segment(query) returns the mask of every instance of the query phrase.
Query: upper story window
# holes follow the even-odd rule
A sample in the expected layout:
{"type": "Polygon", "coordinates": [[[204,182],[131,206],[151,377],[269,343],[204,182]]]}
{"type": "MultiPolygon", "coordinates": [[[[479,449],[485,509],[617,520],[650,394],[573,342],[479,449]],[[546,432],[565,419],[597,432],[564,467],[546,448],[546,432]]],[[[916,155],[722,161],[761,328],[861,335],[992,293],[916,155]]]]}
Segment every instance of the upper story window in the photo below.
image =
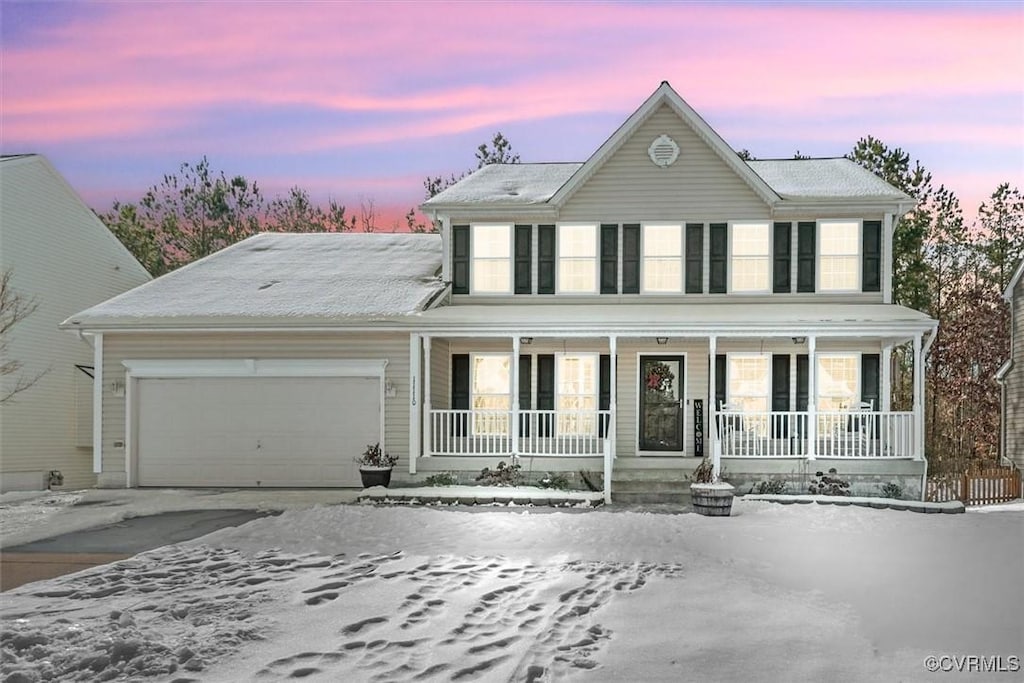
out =
{"type": "Polygon", "coordinates": [[[769,224],[760,222],[754,223],[732,223],[731,228],[730,291],[736,293],[754,293],[769,292],[771,284],[771,248],[769,224]]]}
{"type": "Polygon", "coordinates": [[[557,287],[559,293],[597,293],[597,272],[598,268],[597,249],[597,226],[592,224],[559,224],[557,241],[558,255],[557,287]]]}
{"type": "Polygon", "coordinates": [[[507,224],[474,224],[472,228],[471,248],[472,254],[471,262],[472,292],[488,294],[511,294],[511,226],[507,224]]]}
{"type": "Polygon", "coordinates": [[[860,291],[861,259],[860,248],[861,242],[860,225],[859,221],[820,221],[818,225],[819,231],[819,291],[860,291]]]}
{"type": "Polygon", "coordinates": [[[682,225],[678,224],[644,224],[642,238],[643,264],[643,292],[681,292],[683,280],[683,240],[682,225]]]}

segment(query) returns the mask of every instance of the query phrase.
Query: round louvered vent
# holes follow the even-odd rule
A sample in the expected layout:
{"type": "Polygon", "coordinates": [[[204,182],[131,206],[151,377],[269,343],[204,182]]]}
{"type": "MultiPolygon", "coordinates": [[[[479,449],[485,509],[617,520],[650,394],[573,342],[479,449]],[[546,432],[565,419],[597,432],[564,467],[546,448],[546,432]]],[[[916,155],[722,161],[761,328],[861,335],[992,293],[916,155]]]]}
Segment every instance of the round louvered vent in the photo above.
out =
{"type": "Polygon", "coordinates": [[[649,156],[654,164],[663,168],[670,166],[677,160],[680,151],[676,142],[668,136],[663,134],[654,140],[651,144],[648,150],[649,156]]]}

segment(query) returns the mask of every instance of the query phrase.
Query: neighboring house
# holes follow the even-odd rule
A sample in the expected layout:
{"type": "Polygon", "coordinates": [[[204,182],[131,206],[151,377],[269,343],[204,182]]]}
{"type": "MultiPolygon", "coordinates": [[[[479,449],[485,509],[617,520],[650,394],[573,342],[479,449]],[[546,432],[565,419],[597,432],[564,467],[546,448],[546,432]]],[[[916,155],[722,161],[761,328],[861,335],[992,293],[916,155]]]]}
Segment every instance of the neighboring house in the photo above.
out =
{"type": "Polygon", "coordinates": [[[1004,292],[1002,297],[1009,303],[1011,318],[1011,342],[1010,357],[1000,369],[996,377],[1002,387],[1001,404],[1001,451],[1003,459],[1011,461],[1018,469],[1024,469],[1024,260],[1019,265],[1004,292]]]}
{"type": "Polygon", "coordinates": [[[70,318],[64,325],[94,338],[103,356],[103,485],[356,486],[359,480],[350,459],[377,438],[400,460],[404,480],[439,471],[475,472],[517,455],[531,472],[600,470],[610,461],[615,494],[639,491],[637,481],[683,483],[702,455],[711,457],[727,479],[743,487],[779,475],[801,486],[817,471],[834,467],[860,491],[873,492],[892,480],[919,497],[924,470],[923,360],[938,324],[926,315],[892,304],[892,227],[915,201],[847,159],[743,161],[665,82],[585,163],[488,165],[424,203],[422,209],[441,226],[440,235],[262,235],[70,318]],[[895,411],[890,404],[890,356],[894,345],[912,343],[916,381],[913,411],[895,411]],[[125,397],[107,391],[114,381],[126,384],[125,397]]]}
{"type": "Polygon", "coordinates": [[[39,380],[0,405],[0,491],[46,488],[50,471],[60,471],[65,488],[93,486],[97,482],[93,467],[93,355],[87,343],[57,328],[60,322],[75,312],[105,300],[151,279],[148,274],[44,157],[38,155],[0,156],[0,270],[11,273],[10,286],[26,301],[34,301],[38,308],[8,332],[6,360],[21,362],[21,372],[2,377],[4,396],[19,378],[39,380]]]}

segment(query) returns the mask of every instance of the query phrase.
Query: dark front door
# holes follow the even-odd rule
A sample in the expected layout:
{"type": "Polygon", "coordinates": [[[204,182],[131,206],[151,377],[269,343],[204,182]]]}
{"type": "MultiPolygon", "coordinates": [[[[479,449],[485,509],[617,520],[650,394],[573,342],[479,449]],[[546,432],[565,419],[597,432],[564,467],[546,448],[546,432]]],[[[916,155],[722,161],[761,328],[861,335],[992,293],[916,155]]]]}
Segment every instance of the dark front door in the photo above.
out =
{"type": "Polygon", "coordinates": [[[639,403],[639,447],[641,451],[657,451],[681,453],[684,449],[683,436],[683,424],[685,415],[683,395],[684,379],[684,356],[640,356],[639,403]]]}

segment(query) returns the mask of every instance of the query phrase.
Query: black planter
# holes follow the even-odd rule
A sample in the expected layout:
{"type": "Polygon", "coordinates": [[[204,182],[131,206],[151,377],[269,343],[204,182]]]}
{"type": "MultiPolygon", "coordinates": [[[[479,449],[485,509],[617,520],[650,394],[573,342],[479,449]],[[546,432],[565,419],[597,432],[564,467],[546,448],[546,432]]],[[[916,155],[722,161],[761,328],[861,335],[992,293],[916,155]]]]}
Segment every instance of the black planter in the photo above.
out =
{"type": "Polygon", "coordinates": [[[363,487],[366,488],[377,486],[381,486],[388,487],[390,483],[392,467],[383,468],[362,466],[359,468],[363,487]]]}

